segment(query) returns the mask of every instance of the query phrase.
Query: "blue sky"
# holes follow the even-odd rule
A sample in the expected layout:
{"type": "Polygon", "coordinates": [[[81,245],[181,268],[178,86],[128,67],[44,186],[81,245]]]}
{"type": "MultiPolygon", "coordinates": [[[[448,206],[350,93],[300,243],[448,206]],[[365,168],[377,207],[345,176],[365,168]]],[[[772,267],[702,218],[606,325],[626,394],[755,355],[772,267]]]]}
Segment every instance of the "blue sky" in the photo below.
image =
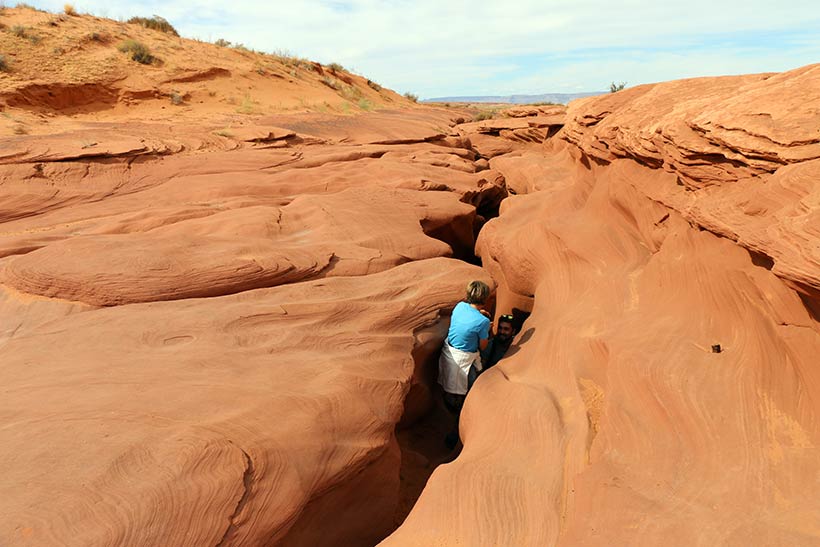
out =
{"type": "MultiPolygon", "coordinates": [[[[80,11],[113,18],[158,14],[170,20],[182,35],[211,41],[222,38],[264,51],[283,50],[325,63],[336,62],[400,92],[411,91],[425,98],[451,95],[502,95],[605,90],[611,81],[626,81],[629,86],[678,78],[788,70],[820,61],[820,0],[767,1],[751,0],[690,0],[686,2],[662,0],[516,0],[512,1],[374,0],[292,0],[264,4],[250,0],[184,2],[176,0],[125,2],[106,0],[77,0],[73,5],[80,11]]],[[[54,11],[62,10],[63,0],[28,0],[33,5],[54,11]]]]}

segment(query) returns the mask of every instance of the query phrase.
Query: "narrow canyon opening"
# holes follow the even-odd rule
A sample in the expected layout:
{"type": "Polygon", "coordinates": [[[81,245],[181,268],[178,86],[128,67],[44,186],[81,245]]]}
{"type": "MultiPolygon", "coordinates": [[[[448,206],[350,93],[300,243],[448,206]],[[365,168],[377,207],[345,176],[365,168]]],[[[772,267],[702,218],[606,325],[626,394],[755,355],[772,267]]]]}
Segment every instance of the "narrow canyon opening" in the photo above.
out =
{"type": "MultiPolygon", "coordinates": [[[[394,527],[400,527],[421,495],[429,478],[439,466],[451,462],[457,458],[462,448],[460,440],[455,448],[448,448],[444,442],[446,434],[451,431],[457,418],[443,405],[442,391],[437,382],[439,357],[442,341],[446,337],[449,324],[449,315],[442,315],[441,320],[424,333],[417,334],[417,344],[413,353],[416,370],[415,379],[405,400],[405,413],[396,428],[396,436],[401,453],[399,501],[395,512],[394,527]]],[[[485,196],[479,195],[479,201],[475,206],[475,214],[471,233],[451,223],[425,232],[429,236],[445,242],[453,248],[453,257],[466,263],[481,267],[483,262],[476,252],[476,242],[482,229],[491,220],[499,216],[501,202],[510,195],[506,189],[503,193],[491,193],[485,196]]],[[[515,307],[512,311],[516,325],[519,329],[530,312],[515,307]]],[[[487,310],[495,314],[495,292],[487,310]]],[[[479,153],[473,149],[476,161],[483,159],[479,153]]]]}

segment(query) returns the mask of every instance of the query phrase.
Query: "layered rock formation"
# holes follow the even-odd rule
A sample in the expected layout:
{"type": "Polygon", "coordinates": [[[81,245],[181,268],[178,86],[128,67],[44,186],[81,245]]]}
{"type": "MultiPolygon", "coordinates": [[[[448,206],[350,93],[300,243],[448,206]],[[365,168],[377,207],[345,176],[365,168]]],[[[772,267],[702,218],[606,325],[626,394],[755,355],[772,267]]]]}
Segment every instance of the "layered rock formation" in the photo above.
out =
{"type": "Polygon", "coordinates": [[[779,74],[689,80],[644,86],[571,104],[563,130],[543,145],[540,156],[527,148],[491,160],[519,195],[504,200],[500,217],[488,223],[478,239],[478,254],[499,285],[499,307],[533,310],[508,357],[478,381],[464,408],[461,431],[465,449],[454,463],[438,468],[404,525],[382,545],[816,545],[820,540],[820,498],[816,495],[820,473],[820,328],[818,310],[818,185],[820,65],[779,74]]]}
{"type": "Polygon", "coordinates": [[[16,9],[2,11],[4,24],[25,24],[41,37],[41,49],[4,31],[0,36],[13,68],[0,81],[1,130],[0,174],[0,543],[12,545],[363,545],[682,545],[816,545],[820,540],[820,419],[820,299],[818,198],[820,66],[785,73],[690,80],[640,87],[563,106],[519,106],[492,119],[469,122],[470,111],[419,107],[362,77],[294,58],[196,44],[123,23],[16,9]],[[408,518],[401,523],[434,466],[447,458],[435,423],[408,430],[432,410],[436,354],[447,327],[447,314],[472,278],[498,286],[496,312],[532,312],[506,359],[478,380],[461,417],[462,451],[456,460],[435,470],[408,518]],[[146,67],[125,64],[115,45],[124,38],[140,39],[171,63],[146,67]],[[43,55],[65,45],[60,63],[43,55]]]}
{"type": "Polygon", "coordinates": [[[4,136],[0,154],[0,438],[0,543],[7,545],[374,545],[392,530],[410,495],[399,475],[401,456],[395,426],[410,426],[431,407],[429,363],[441,343],[449,312],[471,279],[493,280],[471,261],[478,230],[507,194],[502,175],[479,160],[468,140],[450,132],[462,113],[419,107],[362,77],[304,61],[196,43],[129,25],[88,17],[60,17],[27,9],[3,9],[3,23],[24,25],[41,37],[39,48],[4,31],[0,37],[14,54],[0,84],[4,136]],[[137,38],[165,57],[164,65],[140,67],[115,50],[124,37],[137,38]],[[40,55],[56,41],[77,41],[58,68],[42,62],[40,55]],[[236,86],[250,90],[252,112],[230,100],[236,86]],[[180,93],[182,105],[168,99],[180,93]]]}
{"type": "MultiPolygon", "coordinates": [[[[483,210],[495,211],[506,192],[501,174],[478,166],[466,140],[444,137],[438,128],[452,123],[448,112],[375,114],[375,119],[334,119],[328,116],[279,118],[275,127],[290,124],[319,134],[273,149],[263,143],[226,152],[190,153],[186,149],[138,163],[114,154],[104,159],[71,156],[59,136],[49,143],[52,156],[11,155],[0,168],[5,216],[0,235],[2,405],[3,516],[0,531],[15,544],[118,545],[312,545],[333,540],[350,545],[374,544],[392,530],[400,492],[396,423],[419,418],[430,406],[429,383],[420,369],[441,343],[443,315],[457,302],[470,279],[492,280],[479,268],[449,257],[470,258],[483,210]]],[[[26,140],[46,137],[18,137],[16,146],[27,148],[26,140]]]]}

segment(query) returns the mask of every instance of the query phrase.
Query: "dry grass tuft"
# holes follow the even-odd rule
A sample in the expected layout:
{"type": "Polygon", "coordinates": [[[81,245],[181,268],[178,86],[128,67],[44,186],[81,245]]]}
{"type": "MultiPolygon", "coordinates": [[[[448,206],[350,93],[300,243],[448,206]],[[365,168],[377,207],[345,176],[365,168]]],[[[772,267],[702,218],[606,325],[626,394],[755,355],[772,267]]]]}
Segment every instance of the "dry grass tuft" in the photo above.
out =
{"type": "Polygon", "coordinates": [[[341,83],[337,80],[328,76],[324,76],[321,80],[321,83],[337,91],[341,89],[341,83]]]}
{"type": "Polygon", "coordinates": [[[339,72],[346,72],[345,68],[340,64],[335,62],[330,64],[327,67],[330,71],[338,73],[339,72]]]}
{"type": "Polygon", "coordinates": [[[418,95],[408,92],[404,94],[404,97],[413,102],[418,102],[418,95]]]}
{"type": "Polygon", "coordinates": [[[100,43],[104,44],[109,42],[112,39],[109,35],[103,32],[96,32],[96,31],[88,34],[84,39],[84,41],[91,41],[100,43]]]}
{"type": "Polygon", "coordinates": [[[0,55],[0,72],[7,72],[11,69],[6,58],[4,55],[0,55]]]}
{"type": "Polygon", "coordinates": [[[179,35],[175,28],[167,20],[160,16],[155,15],[150,18],[140,17],[133,17],[128,20],[127,23],[132,24],[138,24],[146,28],[173,35],[178,37],[179,35]]]}
{"type": "Polygon", "coordinates": [[[65,15],[72,16],[78,16],[78,14],[72,4],[68,3],[64,4],[64,11],[65,15]]]}

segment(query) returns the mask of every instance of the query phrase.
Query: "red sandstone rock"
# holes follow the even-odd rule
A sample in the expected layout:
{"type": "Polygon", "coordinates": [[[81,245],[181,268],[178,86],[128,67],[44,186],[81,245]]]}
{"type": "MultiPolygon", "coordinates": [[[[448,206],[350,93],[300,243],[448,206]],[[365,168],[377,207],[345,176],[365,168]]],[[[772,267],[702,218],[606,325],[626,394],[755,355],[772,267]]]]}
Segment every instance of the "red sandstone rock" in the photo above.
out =
{"type": "MultiPolygon", "coordinates": [[[[820,474],[818,211],[818,66],[778,74],[690,80],[640,87],[562,107],[516,107],[494,120],[451,128],[465,113],[422,106],[360,115],[253,113],[254,108],[332,109],[338,91],[320,82],[321,65],[285,67],[285,62],[199,44],[193,62],[114,72],[71,51],[57,67],[45,63],[50,41],[79,36],[85,21],[44,32],[44,45],[19,52],[15,71],[0,84],[1,99],[32,131],[5,139],[0,158],[0,449],[0,538],[13,545],[372,545],[391,531],[425,478],[418,470],[436,463],[415,450],[398,451],[396,426],[408,427],[434,404],[432,368],[450,309],[474,277],[498,284],[497,311],[532,310],[507,359],[479,379],[461,418],[464,450],[455,462],[438,468],[405,523],[384,545],[816,545],[820,540],[817,478],[820,474]],[[470,258],[476,232],[500,205],[501,217],[488,222],[477,243],[486,272],[448,257],[470,258]],[[232,84],[240,76],[252,86],[240,116],[232,84]],[[172,90],[191,104],[164,114],[172,90]]],[[[397,94],[372,88],[356,75],[334,74],[380,105],[408,105],[397,94]]],[[[46,25],[48,13],[8,9],[15,21],[46,25]]],[[[93,20],[100,28],[121,31],[115,22],[93,20]]],[[[138,28],[139,39],[158,39],[138,28]]]]}
{"type": "Polygon", "coordinates": [[[507,359],[479,379],[467,400],[460,425],[464,449],[455,462],[437,469],[407,520],[383,545],[816,545],[820,540],[820,498],[816,495],[820,444],[820,321],[818,291],[817,153],[818,65],[782,74],[688,80],[641,87],[570,104],[566,129],[545,145],[541,159],[528,150],[494,158],[490,166],[504,173],[510,188],[521,194],[503,201],[500,217],[489,222],[479,236],[478,252],[499,286],[498,307],[532,310],[507,359]]]}

